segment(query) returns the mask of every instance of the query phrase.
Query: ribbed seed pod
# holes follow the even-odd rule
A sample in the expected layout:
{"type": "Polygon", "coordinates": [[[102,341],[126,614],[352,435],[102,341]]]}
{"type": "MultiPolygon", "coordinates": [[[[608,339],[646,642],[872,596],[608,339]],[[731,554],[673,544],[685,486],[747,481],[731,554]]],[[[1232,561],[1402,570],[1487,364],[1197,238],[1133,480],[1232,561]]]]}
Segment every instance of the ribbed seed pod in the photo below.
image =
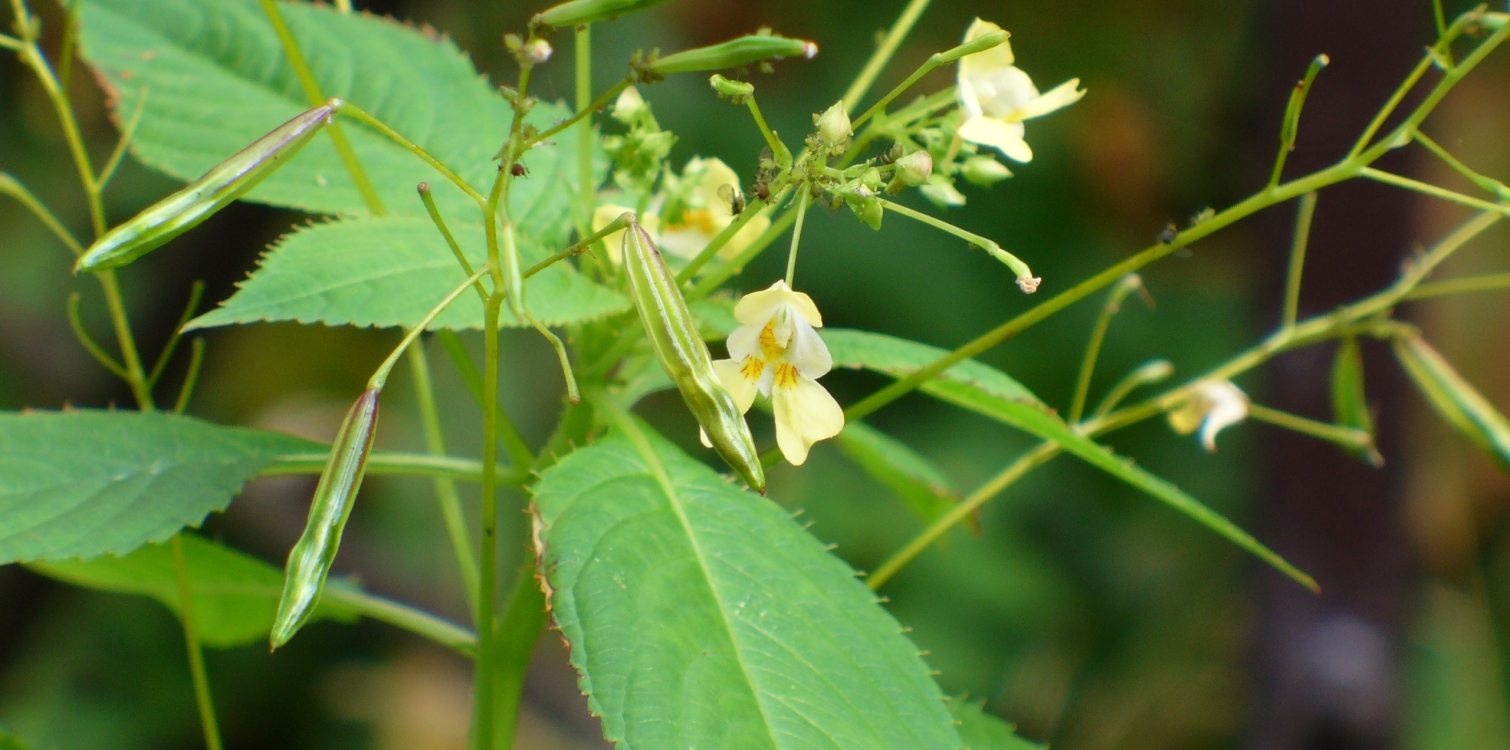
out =
{"type": "Polygon", "coordinates": [[[1470,384],[1432,347],[1417,334],[1394,341],[1395,353],[1409,375],[1439,414],[1488,453],[1504,467],[1510,471],[1510,421],[1470,384]]]}
{"type": "Polygon", "coordinates": [[[754,34],[740,37],[714,45],[683,51],[648,61],[643,66],[646,71],[657,76],[702,71],[712,71],[745,66],[772,59],[800,56],[810,59],[819,52],[816,43],[807,40],[788,38],[772,34],[754,34]]]}
{"type": "Polygon", "coordinates": [[[646,231],[636,223],[624,232],[623,261],[637,310],[657,357],[716,451],[754,490],[764,493],[765,480],[762,466],[747,424],[732,396],[725,390],[713,368],[710,354],[681,293],[676,279],[646,231]]]}
{"type": "Polygon", "coordinates": [[[318,603],[355,498],[361,485],[372,444],[378,413],[379,389],[369,388],[354,404],[342,424],[316,488],[304,532],[289,554],[286,565],[284,586],[270,638],[272,649],[287,643],[307,620],[318,603]]]}
{"type": "Polygon", "coordinates": [[[129,221],[115,228],[96,241],[76,263],[75,272],[99,270],[124,266],[189,230],[247,192],[305,145],[333,116],[334,106],[327,104],[310,110],[290,120],[212,169],[199,179],[145,210],[129,221]]]}
{"type": "Polygon", "coordinates": [[[553,6],[535,15],[531,22],[531,28],[574,26],[612,19],[625,14],[647,9],[663,4],[670,0],[573,0],[553,6]]]}

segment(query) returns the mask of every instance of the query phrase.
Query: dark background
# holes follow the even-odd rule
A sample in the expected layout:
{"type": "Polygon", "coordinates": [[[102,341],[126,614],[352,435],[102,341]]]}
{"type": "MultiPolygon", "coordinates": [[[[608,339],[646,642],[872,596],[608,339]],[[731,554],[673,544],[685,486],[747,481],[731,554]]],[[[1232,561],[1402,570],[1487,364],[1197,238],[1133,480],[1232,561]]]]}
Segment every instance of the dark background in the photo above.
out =
{"type": "MultiPolygon", "coordinates": [[[[1313,596],[1148,498],[1068,458],[1047,465],[985,507],[982,538],[957,533],[909,566],[886,590],[948,691],[986,699],[988,709],[1056,748],[1510,748],[1505,651],[1510,639],[1510,546],[1502,520],[1510,486],[1491,464],[1432,417],[1383,349],[1365,345],[1371,403],[1377,404],[1386,469],[1366,469],[1328,445],[1258,424],[1230,429],[1215,456],[1153,421],[1108,437],[1108,442],[1236,520],[1320,580],[1326,594],[1313,596]]],[[[949,217],[1021,254],[1045,279],[1039,300],[1149,244],[1166,222],[1233,202],[1266,179],[1288,90],[1317,52],[1332,55],[1307,105],[1289,176],[1335,161],[1435,35],[1427,1],[1237,2],[1072,0],[1048,3],[935,2],[876,87],[884,90],[982,16],[1011,30],[1018,63],[1045,89],[1078,75],[1090,94],[1073,107],[1027,125],[1036,160],[949,217]]],[[[0,719],[45,750],[193,748],[201,742],[177,623],[156,602],[68,589],[13,566],[0,568],[0,719]]],[[[380,624],[312,626],[274,656],[255,646],[207,656],[228,748],[463,748],[471,679],[463,661],[380,624]]],[[[875,234],[840,214],[815,213],[808,224],[799,278],[832,324],[955,346],[1032,305],[995,261],[895,215],[875,234]]],[[[1274,327],[1294,207],[1274,208],[1144,272],[1157,309],[1127,304],[1109,336],[1091,398],[1141,361],[1164,356],[1186,377],[1227,358],[1274,327]]],[[[822,54],[754,79],[771,125],[793,143],[846,86],[903,2],[680,1],[594,29],[596,80],[606,88],[635,48],[680,49],[770,27],[819,42],[822,54]]],[[[209,333],[207,367],[190,411],[218,422],[257,425],[325,439],[395,337],[391,331],[264,325],[209,333]]],[[[93,331],[108,330],[96,286],[68,274],[69,255],[21,208],[0,201],[0,407],[130,404],[130,394],[75,343],[62,312],[68,292],[79,290],[93,331]]],[[[1320,313],[1388,284],[1409,252],[1443,234],[1465,214],[1380,185],[1358,183],[1323,192],[1308,260],[1301,315],[1320,313]]],[[[386,478],[369,482],[336,566],[379,592],[463,620],[465,607],[426,481],[386,478]]],[[[121,274],[141,345],[154,354],[179,314],[192,279],[207,282],[207,305],[227,297],[266,245],[303,216],[239,204],[121,274]]],[[[824,444],[802,470],[776,469],[771,497],[812,517],[814,532],[858,568],[873,568],[920,527],[894,496],[824,444]]],[[[48,101],[18,63],[0,59],[0,168],[16,175],[82,235],[88,217],[48,101]]],[[[1022,435],[922,396],[909,396],[868,421],[929,455],[966,492],[1032,443],[1022,435]]],[[[1510,305],[1501,294],[1415,304],[1405,312],[1497,404],[1510,407],[1510,305]]],[[[680,136],[673,161],[715,155],[749,178],[762,142],[743,112],[716,100],[700,77],[683,76],[643,91],[663,125],[680,136]]],[[[1490,176],[1510,173],[1510,62],[1499,52],[1442,104],[1426,131],[1490,176]]],[[[1063,408],[1099,298],[1081,303],[982,357],[1063,408]]],[[[531,672],[519,748],[601,747],[557,638],[546,636],[531,672]]],[[[499,39],[539,8],[522,4],[415,0],[357,4],[361,9],[432,25],[450,34],[496,82],[512,78],[499,39]]],[[[259,479],[206,532],[277,563],[301,529],[312,478],[259,479]]],[[[505,402],[537,446],[554,420],[560,380],[539,337],[506,333],[505,402]]],[[[1290,354],[1237,382],[1260,402],[1326,420],[1330,345],[1290,354]]],[[[451,444],[474,452],[479,419],[449,365],[434,359],[451,444]]],[[[128,162],[107,196],[112,221],[124,220],[175,185],[128,162]]],[[[397,373],[378,440],[383,448],[419,448],[418,421],[397,373]]],[[[117,137],[86,74],[71,91],[98,161],[117,137]]],[[[1506,270],[1505,234],[1492,232],[1450,263],[1442,275],[1506,270]]],[[[570,41],[561,34],[557,59],[536,74],[542,96],[571,95],[570,41]]],[[[643,410],[678,439],[692,440],[693,427],[674,397],[652,397],[643,410]]],[[[1467,190],[1455,176],[1411,150],[1389,156],[1389,168],[1467,190]]],[[[864,374],[836,373],[824,381],[847,404],[882,383],[864,374]]],[[[744,290],[766,287],[783,263],[773,252],[735,283],[744,290]]],[[[952,69],[922,81],[922,92],[949,84],[952,69]]],[[[55,50],[58,9],[41,7],[55,50]]]]}

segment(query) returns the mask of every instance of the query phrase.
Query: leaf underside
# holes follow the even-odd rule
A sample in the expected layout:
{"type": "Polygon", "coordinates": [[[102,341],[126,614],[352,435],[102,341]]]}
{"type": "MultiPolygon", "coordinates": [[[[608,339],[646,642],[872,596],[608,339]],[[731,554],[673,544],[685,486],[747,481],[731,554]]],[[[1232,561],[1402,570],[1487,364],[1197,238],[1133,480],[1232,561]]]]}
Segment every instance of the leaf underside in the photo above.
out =
{"type": "MultiPolygon", "coordinates": [[[[267,641],[283,585],[283,571],[259,559],[192,534],[183,535],[185,565],[193,594],[195,624],[199,638],[207,645],[224,648],[267,641]]],[[[70,560],[28,565],[33,571],[71,584],[102,591],[150,596],[178,613],[181,605],[176,568],[170,546],[150,543],[123,557],[107,556],[88,561],[70,560]]],[[[349,622],[357,620],[357,613],[348,607],[322,600],[311,617],[315,620],[328,619],[349,622]]]]}
{"type": "Polygon", "coordinates": [[[776,748],[957,748],[960,743],[939,691],[912,644],[849,569],[772,502],[734,486],[639,423],[630,422],[597,443],[579,450],[545,473],[536,490],[539,538],[556,621],[567,641],[592,711],[602,719],[606,735],[624,749],[649,750],[776,748]]]}
{"type": "MultiPolygon", "coordinates": [[[[429,218],[399,216],[352,219],[314,225],[287,235],[264,257],[259,268],[222,306],[190,322],[190,329],[263,321],[277,321],[382,327],[418,325],[431,308],[468,277],[429,218]]],[[[525,298],[530,312],[548,326],[593,320],[629,308],[628,299],[621,293],[590,281],[564,263],[556,263],[525,281],[525,298]]],[[[477,294],[468,291],[432,322],[431,329],[482,329],[484,322],[484,308],[477,294]]],[[[486,262],[482,228],[476,225],[451,222],[451,230],[476,270],[486,262]]],[[[525,235],[519,243],[521,262],[526,268],[556,252],[525,235]]],[[[504,308],[501,323],[518,326],[522,323],[504,308]]]]}
{"type": "Polygon", "coordinates": [[[219,426],[200,420],[166,413],[90,411],[0,413],[0,562],[89,558],[105,554],[125,555],[147,542],[163,542],[184,526],[199,524],[210,512],[224,509],[240,488],[278,455],[325,451],[325,446],[288,435],[252,429],[219,426]]]}

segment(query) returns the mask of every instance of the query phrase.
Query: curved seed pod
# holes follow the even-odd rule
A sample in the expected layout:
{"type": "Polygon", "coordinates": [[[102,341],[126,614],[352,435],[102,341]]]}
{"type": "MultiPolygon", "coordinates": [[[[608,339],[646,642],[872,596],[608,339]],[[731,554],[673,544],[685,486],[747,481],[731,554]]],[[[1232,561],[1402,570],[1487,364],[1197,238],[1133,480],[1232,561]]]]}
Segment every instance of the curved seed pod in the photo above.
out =
{"type": "Polygon", "coordinates": [[[330,103],[303,113],[280,126],[212,169],[202,177],[107,233],[94,243],[75,265],[75,272],[99,270],[124,266],[189,230],[244,194],[296,153],[330,120],[335,109],[330,103]]]}
{"type": "Polygon", "coordinates": [[[656,77],[677,73],[718,70],[745,66],[772,59],[799,56],[810,59],[818,53],[818,46],[813,41],[784,37],[772,34],[754,34],[740,37],[714,45],[684,51],[646,61],[641,68],[656,77]]]}
{"type": "Polygon", "coordinates": [[[625,14],[647,9],[663,4],[670,0],[573,0],[553,6],[535,15],[530,24],[532,28],[574,26],[612,19],[625,14]]]}
{"type": "Polygon", "coordinates": [[[1452,425],[1488,453],[1506,469],[1510,471],[1510,421],[1470,384],[1432,347],[1417,334],[1394,340],[1395,353],[1407,372],[1437,412],[1452,425]]]}
{"type": "Polygon", "coordinates": [[[712,366],[711,356],[681,293],[676,279],[646,231],[635,222],[624,232],[623,261],[637,310],[657,357],[716,451],[754,489],[762,493],[766,490],[763,469],[746,422],[733,398],[723,387],[712,366]]]}
{"type": "Polygon", "coordinates": [[[342,424],[314,494],[305,530],[289,554],[286,565],[284,586],[270,638],[272,649],[287,642],[307,620],[318,603],[355,498],[362,482],[377,420],[379,389],[370,387],[354,404],[342,424]]]}

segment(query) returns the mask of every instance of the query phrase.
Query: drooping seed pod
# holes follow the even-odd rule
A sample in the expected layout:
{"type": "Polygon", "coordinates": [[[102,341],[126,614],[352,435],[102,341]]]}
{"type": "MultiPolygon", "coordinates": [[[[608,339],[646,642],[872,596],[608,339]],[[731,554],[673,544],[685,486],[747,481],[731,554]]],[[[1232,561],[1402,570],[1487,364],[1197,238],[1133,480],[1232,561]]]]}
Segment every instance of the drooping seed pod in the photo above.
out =
{"type": "Polygon", "coordinates": [[[1453,426],[1478,445],[1503,466],[1510,470],[1510,421],[1470,384],[1432,347],[1417,334],[1394,340],[1395,353],[1408,374],[1438,413],[1453,426]]]}
{"type": "Polygon", "coordinates": [[[289,554],[286,564],[284,586],[270,637],[271,648],[276,648],[289,641],[308,619],[319,602],[332,562],[336,556],[343,531],[364,476],[378,414],[379,388],[369,388],[354,404],[343,422],[321,475],[312,500],[305,530],[289,554]]]}
{"type": "Polygon", "coordinates": [[[736,402],[723,386],[714,369],[709,351],[687,306],[675,277],[646,231],[636,223],[624,232],[623,262],[639,316],[657,357],[716,451],[754,489],[762,493],[766,490],[763,469],[747,424],[736,402]]]}
{"type": "Polygon", "coordinates": [[[530,24],[532,28],[559,28],[565,26],[575,26],[613,19],[622,15],[647,9],[663,4],[670,0],[570,0],[547,9],[535,15],[530,24]]]}
{"type": "Polygon", "coordinates": [[[714,45],[683,51],[649,60],[642,64],[641,69],[651,79],[677,73],[720,70],[745,66],[773,59],[801,56],[809,60],[819,52],[816,43],[807,40],[790,38],[768,33],[743,36],[714,45]]]}
{"type": "Polygon", "coordinates": [[[75,272],[108,269],[126,265],[194,227],[247,192],[298,152],[331,118],[335,110],[334,104],[326,104],[298,115],[215,167],[194,182],[145,210],[129,221],[115,228],[96,241],[76,263],[75,272]]]}

